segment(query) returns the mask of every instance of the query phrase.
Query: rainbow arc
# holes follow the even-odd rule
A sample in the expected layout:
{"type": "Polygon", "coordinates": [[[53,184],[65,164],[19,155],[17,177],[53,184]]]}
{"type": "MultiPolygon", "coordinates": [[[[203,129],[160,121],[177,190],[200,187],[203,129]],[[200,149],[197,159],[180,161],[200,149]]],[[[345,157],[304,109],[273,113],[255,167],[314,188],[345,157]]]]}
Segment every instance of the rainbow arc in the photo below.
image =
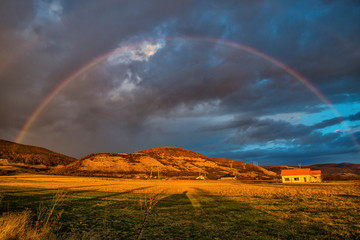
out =
{"type": "MultiPolygon", "coordinates": [[[[186,36],[187,37],[180,36],[178,37],[155,38],[137,42],[124,46],[118,48],[94,59],[74,72],[65,79],[42,101],[29,117],[16,138],[15,143],[21,143],[29,129],[45,108],[54,98],[57,95],[69,84],[77,79],[78,77],[96,66],[112,55],[135,47],[148,42],[157,42],[163,40],[174,40],[197,41],[201,41],[219,44],[247,52],[260,57],[265,60],[279,67],[299,81],[304,85],[322,101],[326,105],[330,108],[339,119],[339,122],[342,122],[347,129],[349,129],[340,113],[336,110],[331,102],[310,82],[304,77],[293,69],[280,61],[272,57],[253,48],[240,43],[230,41],[226,40],[206,37],[186,36]]],[[[349,130],[348,133],[359,150],[360,152],[360,145],[354,135],[349,130]]]]}

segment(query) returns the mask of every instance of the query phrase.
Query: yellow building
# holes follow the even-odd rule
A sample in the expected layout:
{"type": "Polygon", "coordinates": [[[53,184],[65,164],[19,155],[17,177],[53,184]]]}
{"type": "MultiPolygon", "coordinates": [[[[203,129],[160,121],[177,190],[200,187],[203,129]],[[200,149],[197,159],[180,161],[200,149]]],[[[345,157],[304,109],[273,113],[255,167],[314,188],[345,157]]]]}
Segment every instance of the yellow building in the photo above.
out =
{"type": "Polygon", "coordinates": [[[281,170],[281,175],[283,184],[284,183],[297,183],[316,182],[320,182],[322,181],[321,174],[321,170],[313,170],[313,171],[309,168],[303,168],[301,169],[293,169],[281,170]]]}

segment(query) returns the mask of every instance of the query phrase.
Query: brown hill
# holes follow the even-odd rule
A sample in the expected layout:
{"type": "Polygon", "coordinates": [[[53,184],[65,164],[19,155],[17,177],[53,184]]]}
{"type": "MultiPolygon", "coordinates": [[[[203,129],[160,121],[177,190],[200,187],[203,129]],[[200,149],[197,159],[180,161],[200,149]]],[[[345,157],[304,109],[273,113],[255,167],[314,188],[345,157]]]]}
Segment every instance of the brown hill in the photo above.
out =
{"type": "Polygon", "coordinates": [[[279,175],[280,175],[281,171],[281,170],[286,169],[291,169],[298,168],[293,166],[280,165],[278,166],[264,166],[262,167],[270,171],[274,172],[279,175]]]}
{"type": "Polygon", "coordinates": [[[197,158],[210,159],[207,157],[199,153],[192,151],[176,147],[169,147],[165,146],[163,147],[157,147],[146,150],[139,151],[138,153],[143,153],[156,158],[165,159],[172,159],[175,157],[174,156],[186,158],[197,158]]]}
{"type": "Polygon", "coordinates": [[[235,169],[240,173],[244,173],[253,172],[263,173],[266,175],[271,176],[275,176],[276,174],[275,172],[268,170],[262,167],[261,167],[251,164],[239,161],[222,158],[211,158],[220,166],[229,166],[231,163],[231,167],[235,169]]]}
{"type": "Polygon", "coordinates": [[[132,153],[98,153],[92,154],[62,168],[58,168],[55,173],[62,174],[98,176],[119,176],[132,177],[139,176],[143,178],[160,176],[161,177],[195,177],[200,174],[205,175],[212,179],[215,179],[226,174],[232,174],[241,179],[267,179],[275,177],[276,174],[263,168],[242,162],[227,159],[215,158],[211,158],[195,152],[184,149],[173,147],[159,147],[132,153]]]}
{"type": "MultiPolygon", "coordinates": [[[[346,163],[329,163],[325,164],[317,164],[306,166],[303,167],[305,168],[309,168],[313,170],[321,170],[322,172],[322,179],[326,181],[327,180],[359,180],[360,178],[360,164],[346,163]]],[[[298,167],[288,166],[264,166],[266,169],[274,172],[279,175],[280,175],[282,169],[289,169],[296,168],[298,167]]]]}
{"type": "Polygon", "coordinates": [[[44,148],[34,146],[19,144],[12,142],[0,139],[0,159],[6,159],[10,163],[22,163],[26,165],[39,165],[50,166],[65,165],[76,161],[76,159],[59,153],[54,152],[44,148]]]}
{"type": "Polygon", "coordinates": [[[360,164],[346,163],[330,163],[326,164],[318,164],[307,166],[307,167],[312,169],[315,170],[320,170],[325,174],[345,175],[360,175],[360,164]]]}

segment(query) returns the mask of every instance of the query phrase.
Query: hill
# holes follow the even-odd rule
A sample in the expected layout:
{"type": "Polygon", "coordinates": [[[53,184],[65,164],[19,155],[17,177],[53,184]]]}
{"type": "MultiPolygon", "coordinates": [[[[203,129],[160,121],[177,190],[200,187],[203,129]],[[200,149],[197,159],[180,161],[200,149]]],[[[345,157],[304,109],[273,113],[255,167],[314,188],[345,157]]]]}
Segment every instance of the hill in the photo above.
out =
{"type": "Polygon", "coordinates": [[[145,178],[150,177],[157,178],[158,174],[162,178],[166,177],[189,178],[193,178],[199,175],[205,175],[211,179],[215,179],[226,174],[232,174],[241,179],[269,179],[274,178],[276,174],[263,168],[246,163],[227,159],[217,158],[210,158],[202,154],[181,148],[171,147],[159,147],[132,153],[97,153],[89,155],[81,159],[62,168],[57,168],[54,173],[61,174],[96,176],[138,177],[145,178]]]}
{"type": "Polygon", "coordinates": [[[314,170],[320,170],[325,174],[345,175],[360,175],[360,164],[346,163],[333,163],[321,164],[317,164],[308,166],[306,167],[310,168],[314,170]]]}
{"type": "Polygon", "coordinates": [[[280,165],[278,166],[264,166],[262,167],[268,170],[274,172],[279,175],[280,175],[281,171],[282,170],[287,169],[291,169],[298,168],[293,166],[280,165]]]}
{"type": "Polygon", "coordinates": [[[65,165],[76,161],[76,159],[59,153],[54,152],[44,148],[34,146],[19,144],[12,142],[0,139],[0,159],[6,159],[10,163],[21,163],[25,165],[43,165],[49,167],[60,165],[65,165]]]}
{"type": "MultiPolygon", "coordinates": [[[[321,170],[323,174],[340,175],[360,175],[360,164],[346,163],[327,163],[325,164],[316,164],[307,166],[303,166],[303,168],[310,168],[313,170],[321,170]]],[[[264,166],[265,169],[272,171],[278,174],[280,174],[282,169],[288,169],[299,168],[296,166],[264,166]]]]}
{"type": "MultiPolygon", "coordinates": [[[[309,168],[312,170],[321,170],[322,174],[322,179],[325,180],[359,180],[360,178],[360,164],[346,163],[328,163],[326,164],[316,164],[307,166],[303,166],[303,168],[309,168]]],[[[279,175],[280,175],[282,169],[291,169],[296,168],[298,167],[290,166],[264,166],[265,169],[272,171],[279,175]]]]}

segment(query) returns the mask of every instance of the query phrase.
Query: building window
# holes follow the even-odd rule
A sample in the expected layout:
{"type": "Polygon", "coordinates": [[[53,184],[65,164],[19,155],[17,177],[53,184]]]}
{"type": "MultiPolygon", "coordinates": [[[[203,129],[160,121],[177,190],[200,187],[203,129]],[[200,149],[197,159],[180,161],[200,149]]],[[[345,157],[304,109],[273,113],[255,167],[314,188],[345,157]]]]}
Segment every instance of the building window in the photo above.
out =
{"type": "Polygon", "coordinates": [[[296,177],[295,176],[294,181],[299,181],[299,179],[300,178],[296,177]]]}
{"type": "Polygon", "coordinates": [[[284,181],[290,181],[290,179],[289,178],[285,178],[284,181]]]}

